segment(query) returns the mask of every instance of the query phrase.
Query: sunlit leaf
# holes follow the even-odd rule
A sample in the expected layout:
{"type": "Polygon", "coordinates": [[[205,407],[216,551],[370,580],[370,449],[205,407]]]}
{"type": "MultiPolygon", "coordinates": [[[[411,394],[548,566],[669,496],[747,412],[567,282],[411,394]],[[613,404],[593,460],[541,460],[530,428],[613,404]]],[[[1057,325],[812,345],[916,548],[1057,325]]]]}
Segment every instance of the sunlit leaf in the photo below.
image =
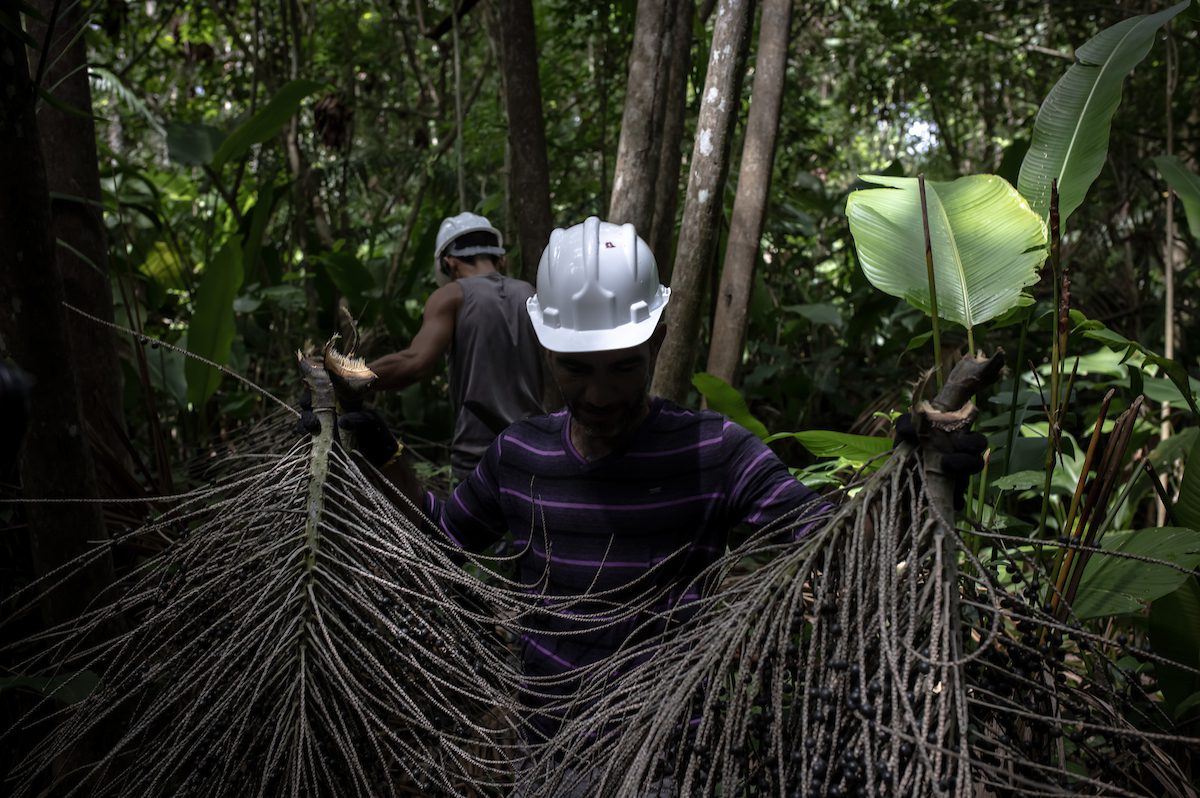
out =
{"type": "Polygon", "coordinates": [[[786,438],[793,438],[816,457],[837,457],[851,464],[860,465],[891,451],[894,443],[890,438],[860,435],[824,430],[807,430],[809,431],[779,433],[766,437],[767,443],[786,438]]]}
{"type": "Polygon", "coordinates": [[[1190,4],[1185,0],[1156,14],[1135,16],[1104,30],[1076,50],[1076,61],[1047,95],[1036,118],[1031,145],[1022,165],[1017,187],[1044,220],[1049,216],[1051,182],[1058,181],[1060,219],[1063,224],[1081,203],[1106,160],[1112,118],[1119,104],[1124,79],[1147,54],[1159,29],[1190,4]]]}
{"type": "MultiPolygon", "coordinates": [[[[969,328],[999,316],[1022,302],[1022,289],[1036,282],[1040,265],[1045,260],[1046,232],[1044,224],[1010,185],[995,175],[975,175],[948,182],[926,181],[926,193],[939,316],[969,328]]],[[[863,272],[875,287],[930,313],[930,301],[918,180],[911,178],[861,176],[861,180],[889,187],[856,191],[849,196],[846,211],[863,272]]]]}

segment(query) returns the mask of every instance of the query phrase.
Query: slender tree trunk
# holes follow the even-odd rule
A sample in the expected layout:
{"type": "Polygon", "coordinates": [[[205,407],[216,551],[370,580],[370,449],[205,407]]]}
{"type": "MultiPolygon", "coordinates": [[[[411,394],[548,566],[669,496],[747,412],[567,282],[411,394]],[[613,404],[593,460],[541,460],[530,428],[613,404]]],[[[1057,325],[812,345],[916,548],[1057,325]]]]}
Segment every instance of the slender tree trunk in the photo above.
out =
{"type": "Polygon", "coordinates": [[[660,279],[669,283],[675,227],[675,218],[678,206],[682,140],[686,110],[687,88],[691,65],[692,29],[695,0],[676,0],[676,17],[665,106],[661,149],[654,195],[655,199],[653,220],[648,241],[660,267],[660,279]]]}
{"type": "Polygon", "coordinates": [[[508,137],[512,160],[509,175],[510,192],[521,257],[520,275],[534,283],[539,259],[548,241],[553,224],[550,203],[549,172],[537,55],[536,34],[531,0],[501,0],[501,54],[508,128],[508,137]]]}
{"type": "Polygon", "coordinates": [[[736,383],[746,331],[748,309],[769,194],[785,79],[792,5],[791,0],[764,0],[751,104],[748,118],[735,200],[717,300],[707,371],[731,383],[736,383]]]}
{"type": "Polygon", "coordinates": [[[676,0],[638,0],[633,44],[629,61],[628,80],[608,218],[612,223],[632,223],[641,235],[648,236],[653,223],[655,200],[654,194],[660,156],[667,88],[670,72],[671,47],[676,0]]]}
{"type": "MultiPolygon", "coordinates": [[[[45,499],[95,499],[98,490],[91,454],[83,435],[84,423],[76,378],[77,362],[72,352],[63,303],[64,291],[54,254],[49,193],[37,125],[36,98],[24,44],[9,26],[0,26],[0,111],[0,209],[0,250],[6,258],[0,275],[0,357],[9,358],[34,377],[30,423],[20,467],[34,565],[41,576],[90,549],[89,540],[104,540],[107,534],[98,502],[40,503],[45,499]]],[[[72,619],[111,579],[111,562],[105,557],[49,596],[43,605],[46,622],[56,623],[72,619]]],[[[19,26],[18,4],[12,0],[0,0],[0,11],[19,26]]]]}
{"type": "MultiPolygon", "coordinates": [[[[67,302],[104,321],[114,321],[105,227],[103,222],[98,160],[84,37],[79,29],[87,23],[78,3],[34,0],[33,5],[46,22],[29,21],[29,34],[46,49],[44,58],[39,51],[31,51],[31,71],[36,75],[45,63],[41,84],[61,103],[77,112],[71,113],[44,103],[38,117],[43,152],[49,155],[45,162],[47,185],[51,193],[52,237],[58,242],[54,251],[67,302]]],[[[123,413],[122,372],[114,337],[89,320],[69,312],[67,318],[71,345],[75,354],[76,372],[82,403],[92,411],[87,419],[92,442],[103,450],[103,459],[118,468],[131,469],[123,441],[125,422],[123,413]]]]}
{"type": "MultiPolygon", "coordinates": [[[[1175,263],[1176,246],[1175,242],[1174,205],[1175,192],[1168,188],[1165,213],[1164,274],[1164,356],[1169,359],[1175,359],[1176,330],[1175,263]]],[[[1173,98],[1177,79],[1174,55],[1174,43],[1169,25],[1167,29],[1165,115],[1166,152],[1168,157],[1174,154],[1173,98]]],[[[1170,401],[1162,401],[1160,408],[1161,414],[1160,437],[1164,442],[1173,433],[1170,420],[1171,406],[1170,401]]],[[[1157,526],[1165,526],[1167,518],[1167,508],[1160,499],[1157,504],[1156,516],[1157,526]]],[[[1169,487],[1168,474],[1164,471],[1159,477],[1165,494],[1169,487]]]]}
{"type": "Polygon", "coordinates": [[[651,392],[678,402],[685,399],[693,370],[704,288],[705,266],[712,258],[717,240],[733,130],[740,104],[741,87],[753,18],[754,0],[720,0],[700,109],[672,282],[672,293],[666,339],[660,351],[651,392]]]}

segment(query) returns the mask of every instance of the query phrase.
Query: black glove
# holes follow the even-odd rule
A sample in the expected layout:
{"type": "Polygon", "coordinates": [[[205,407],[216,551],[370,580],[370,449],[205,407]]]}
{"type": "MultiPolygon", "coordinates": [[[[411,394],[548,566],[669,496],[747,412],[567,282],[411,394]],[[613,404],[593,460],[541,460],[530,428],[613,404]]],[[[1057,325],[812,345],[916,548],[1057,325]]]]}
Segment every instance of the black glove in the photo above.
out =
{"type": "Polygon", "coordinates": [[[378,468],[387,463],[401,448],[397,438],[392,434],[383,418],[375,410],[368,408],[345,413],[338,417],[338,427],[353,435],[355,448],[369,463],[378,468]]]}
{"type": "Polygon", "coordinates": [[[306,389],[302,394],[298,405],[300,409],[300,414],[296,426],[297,433],[301,435],[316,435],[320,433],[321,429],[320,418],[312,411],[311,393],[306,389]]]}
{"type": "MultiPolygon", "coordinates": [[[[971,476],[980,473],[984,466],[983,454],[989,444],[985,435],[964,428],[940,437],[940,442],[937,447],[942,453],[942,472],[953,479],[954,487],[954,509],[959,510],[963,509],[965,496],[971,476]]],[[[919,438],[912,422],[911,414],[906,413],[897,418],[895,426],[897,440],[907,442],[915,446],[919,446],[919,438]]]]}

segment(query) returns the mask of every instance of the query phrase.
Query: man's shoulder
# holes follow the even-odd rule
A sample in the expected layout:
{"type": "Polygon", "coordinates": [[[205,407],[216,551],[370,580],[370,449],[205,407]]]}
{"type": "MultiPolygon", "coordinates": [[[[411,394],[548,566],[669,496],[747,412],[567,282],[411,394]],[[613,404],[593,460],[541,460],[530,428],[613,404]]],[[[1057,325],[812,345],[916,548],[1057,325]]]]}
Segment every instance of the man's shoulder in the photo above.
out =
{"type": "Polygon", "coordinates": [[[653,427],[658,431],[668,432],[697,427],[720,429],[725,428],[727,420],[725,416],[710,410],[696,410],[679,405],[670,400],[660,397],[653,400],[657,408],[653,416],[653,427]]]}
{"type": "Polygon", "coordinates": [[[531,416],[514,422],[500,434],[506,437],[527,443],[539,440],[559,440],[568,413],[564,410],[555,413],[531,416]]]}

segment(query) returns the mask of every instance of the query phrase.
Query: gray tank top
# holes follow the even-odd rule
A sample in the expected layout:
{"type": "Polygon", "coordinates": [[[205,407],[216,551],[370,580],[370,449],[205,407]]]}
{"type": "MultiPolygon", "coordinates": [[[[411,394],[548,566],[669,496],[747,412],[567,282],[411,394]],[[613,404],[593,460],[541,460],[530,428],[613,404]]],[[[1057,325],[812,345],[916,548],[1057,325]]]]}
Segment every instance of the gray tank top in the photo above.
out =
{"type": "Polygon", "coordinates": [[[457,480],[464,479],[472,472],[485,451],[501,430],[517,420],[543,413],[541,354],[526,308],[526,300],[535,293],[530,283],[494,273],[457,280],[463,292],[463,301],[457,315],[454,337],[449,352],[449,387],[456,418],[451,453],[452,473],[457,480]]]}

